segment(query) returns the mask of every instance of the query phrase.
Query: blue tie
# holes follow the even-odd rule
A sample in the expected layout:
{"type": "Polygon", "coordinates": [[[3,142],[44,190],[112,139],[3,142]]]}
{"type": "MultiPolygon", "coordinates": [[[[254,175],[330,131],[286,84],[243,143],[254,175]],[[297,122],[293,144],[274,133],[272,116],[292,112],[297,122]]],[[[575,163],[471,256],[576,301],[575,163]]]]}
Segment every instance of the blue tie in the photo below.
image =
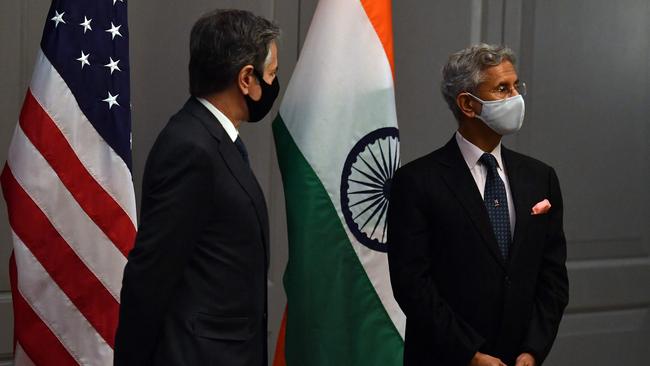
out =
{"type": "Polygon", "coordinates": [[[250,166],[249,161],[247,150],[241,138],[238,136],[234,142],[235,145],[239,151],[242,156],[243,159],[246,164],[250,166]]]}
{"type": "Polygon", "coordinates": [[[511,237],[508,205],[505,186],[497,171],[497,163],[496,159],[492,154],[484,153],[479,160],[487,169],[487,176],[484,193],[484,201],[502,258],[506,260],[508,256],[511,237]]]}

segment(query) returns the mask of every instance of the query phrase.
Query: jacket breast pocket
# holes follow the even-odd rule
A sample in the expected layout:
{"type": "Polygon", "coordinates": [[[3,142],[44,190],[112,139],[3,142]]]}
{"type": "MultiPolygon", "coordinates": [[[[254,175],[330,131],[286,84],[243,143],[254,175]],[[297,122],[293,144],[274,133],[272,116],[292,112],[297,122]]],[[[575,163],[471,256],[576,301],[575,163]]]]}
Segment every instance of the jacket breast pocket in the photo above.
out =
{"type": "Polygon", "coordinates": [[[530,241],[544,243],[547,235],[548,234],[549,216],[548,214],[539,214],[537,215],[531,215],[528,220],[527,235],[527,239],[530,241]]]}
{"type": "Polygon", "coordinates": [[[549,217],[549,213],[540,213],[542,214],[530,215],[530,224],[537,225],[545,225],[548,223],[549,217]]]}
{"type": "Polygon", "coordinates": [[[251,328],[248,317],[227,317],[217,316],[198,312],[192,321],[192,332],[199,337],[218,340],[245,341],[251,337],[251,328]]]}

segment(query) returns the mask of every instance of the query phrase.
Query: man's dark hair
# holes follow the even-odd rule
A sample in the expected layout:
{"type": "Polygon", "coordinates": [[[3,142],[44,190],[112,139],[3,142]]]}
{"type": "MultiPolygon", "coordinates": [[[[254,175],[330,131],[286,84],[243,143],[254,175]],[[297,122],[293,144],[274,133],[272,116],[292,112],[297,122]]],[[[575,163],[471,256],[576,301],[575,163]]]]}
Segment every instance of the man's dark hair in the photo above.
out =
{"type": "Polygon", "coordinates": [[[196,97],[202,97],[223,90],[233,83],[242,67],[251,65],[262,74],[264,68],[264,63],[269,51],[269,46],[272,41],[278,38],[280,32],[278,26],[268,20],[243,10],[216,10],[202,16],[193,26],[190,38],[190,59],[189,66],[190,94],[196,97]]]}

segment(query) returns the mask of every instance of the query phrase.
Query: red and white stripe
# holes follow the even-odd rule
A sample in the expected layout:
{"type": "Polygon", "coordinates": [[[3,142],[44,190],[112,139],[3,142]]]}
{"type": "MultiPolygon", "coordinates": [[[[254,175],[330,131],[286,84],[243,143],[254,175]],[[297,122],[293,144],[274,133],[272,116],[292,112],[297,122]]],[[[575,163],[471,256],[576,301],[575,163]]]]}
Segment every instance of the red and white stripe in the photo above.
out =
{"type": "Polygon", "coordinates": [[[136,209],[131,173],[124,162],[101,137],[84,115],[67,85],[43,53],[39,52],[34,73],[10,147],[7,162],[0,178],[9,213],[14,242],[14,254],[10,263],[15,315],[15,365],[51,364],[60,365],[112,365],[114,339],[119,311],[119,292],[127,254],[133,244],[136,231],[136,209]]]}

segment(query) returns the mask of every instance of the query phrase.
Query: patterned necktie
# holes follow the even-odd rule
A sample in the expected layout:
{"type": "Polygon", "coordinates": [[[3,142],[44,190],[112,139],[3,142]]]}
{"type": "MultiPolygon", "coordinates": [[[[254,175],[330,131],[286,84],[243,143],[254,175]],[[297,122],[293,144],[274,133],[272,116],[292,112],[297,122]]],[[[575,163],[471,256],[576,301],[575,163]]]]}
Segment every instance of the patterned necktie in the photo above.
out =
{"type": "Polygon", "coordinates": [[[496,159],[492,154],[484,153],[479,160],[487,169],[487,175],[484,193],[484,201],[498,245],[502,257],[505,261],[508,257],[511,238],[510,223],[508,205],[505,186],[497,171],[497,163],[496,159]]]}
{"type": "Polygon", "coordinates": [[[247,149],[246,148],[241,138],[238,136],[234,142],[235,145],[239,151],[245,163],[250,166],[247,149]]]}

